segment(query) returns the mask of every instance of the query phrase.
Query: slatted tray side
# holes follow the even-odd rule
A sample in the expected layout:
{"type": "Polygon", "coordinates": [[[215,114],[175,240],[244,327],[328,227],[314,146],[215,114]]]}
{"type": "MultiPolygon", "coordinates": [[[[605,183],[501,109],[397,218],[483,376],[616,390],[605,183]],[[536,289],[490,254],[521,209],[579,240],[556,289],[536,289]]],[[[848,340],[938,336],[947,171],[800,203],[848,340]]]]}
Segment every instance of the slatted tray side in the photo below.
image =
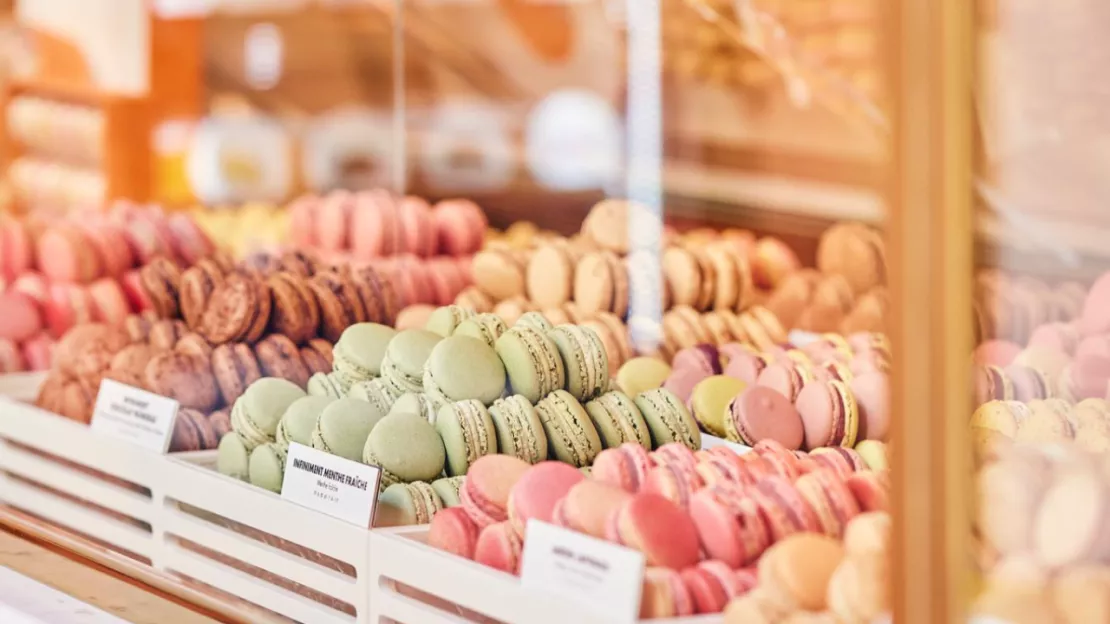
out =
{"type": "Polygon", "coordinates": [[[186,461],[171,457],[166,460],[165,496],[160,515],[163,562],[166,571],[196,583],[213,587],[297,621],[328,623],[368,622],[368,531],[289,503],[276,495],[225,476],[195,463],[195,457],[186,461]]]}

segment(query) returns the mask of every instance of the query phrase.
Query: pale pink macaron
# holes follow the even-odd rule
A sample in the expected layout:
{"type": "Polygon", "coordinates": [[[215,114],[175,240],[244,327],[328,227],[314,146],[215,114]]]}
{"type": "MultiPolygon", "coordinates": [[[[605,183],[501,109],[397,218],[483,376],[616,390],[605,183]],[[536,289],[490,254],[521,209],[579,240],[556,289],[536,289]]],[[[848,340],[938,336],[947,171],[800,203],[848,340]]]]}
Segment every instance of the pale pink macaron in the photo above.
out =
{"type": "Polygon", "coordinates": [[[508,513],[510,522],[519,536],[524,536],[528,520],[534,519],[545,522],[551,522],[556,503],[575,485],[586,478],[583,473],[569,464],[553,461],[545,461],[531,467],[517,480],[510,493],[508,504],[508,513]]]}
{"type": "Polygon", "coordinates": [[[295,248],[309,249],[318,245],[315,236],[315,227],[317,215],[317,208],[320,201],[316,195],[305,195],[292,203],[289,207],[289,229],[290,241],[295,248]]]}
{"type": "Polygon", "coordinates": [[[355,201],[355,196],[347,191],[334,191],[323,198],[317,209],[315,227],[315,239],[320,248],[326,251],[335,251],[347,249],[349,231],[351,226],[351,215],[355,201]]]}
{"type": "Polygon", "coordinates": [[[995,339],[985,341],[974,348],[973,359],[977,364],[998,366],[1004,368],[1010,365],[1022,349],[1020,345],[1006,340],[995,339]]]}
{"type": "Polygon", "coordinates": [[[1085,336],[1110,333],[1110,314],[1106,314],[1110,306],[1110,270],[1099,277],[1092,285],[1088,291],[1078,323],[1080,332],[1085,336]]]}
{"type": "Polygon", "coordinates": [[[135,266],[135,260],[125,232],[119,225],[105,220],[100,220],[86,226],[84,230],[90,243],[97,253],[105,276],[118,276],[135,266]]]}
{"type": "Polygon", "coordinates": [[[456,265],[459,270],[459,272],[467,286],[473,284],[472,267],[474,254],[468,254],[455,257],[456,265]]]}
{"type": "Polygon", "coordinates": [[[39,239],[36,246],[37,262],[40,269],[47,278],[53,281],[72,283],[86,283],[99,277],[102,270],[99,256],[95,253],[92,243],[82,230],[72,225],[57,225],[46,230],[39,239]]]}
{"type": "Polygon", "coordinates": [[[685,368],[683,369],[673,369],[671,373],[665,381],[663,387],[677,396],[683,404],[689,403],[694,387],[700,382],[711,375],[703,370],[695,368],[685,368]]]}
{"type": "Polygon", "coordinates": [[[0,324],[0,338],[4,338],[18,343],[28,339],[42,331],[44,321],[41,307],[36,301],[26,294],[16,291],[9,291],[0,295],[0,319],[4,319],[0,324]]]}
{"type": "Polygon", "coordinates": [[[76,285],[55,283],[50,286],[50,295],[43,309],[43,314],[46,326],[53,337],[58,338],[75,325],[93,322],[95,306],[87,290],[76,285]]]}
{"type": "Polygon", "coordinates": [[[103,278],[88,285],[88,293],[94,304],[94,318],[99,321],[114,325],[122,323],[131,312],[131,308],[120,284],[117,280],[110,278],[103,278]]]}
{"type": "Polygon", "coordinates": [[[34,272],[28,272],[20,275],[13,280],[10,286],[11,290],[23,293],[29,296],[41,305],[45,303],[49,295],[49,286],[47,281],[42,274],[34,272]]]}
{"type": "Polygon", "coordinates": [[[488,224],[484,212],[472,201],[460,199],[438,201],[434,209],[433,215],[437,231],[438,245],[440,253],[448,255],[456,255],[471,254],[479,250],[488,224]]]}
{"type": "Polygon", "coordinates": [[[120,285],[128,302],[130,309],[139,312],[150,309],[152,305],[148,295],[142,286],[138,269],[129,271],[120,277],[120,285]]]}
{"type": "Polygon", "coordinates": [[[351,212],[349,237],[352,255],[358,259],[363,260],[392,256],[396,250],[398,223],[393,205],[393,199],[384,191],[360,192],[355,198],[351,212]]]}
{"type": "Polygon", "coordinates": [[[6,374],[19,372],[29,369],[19,346],[15,341],[5,338],[0,338],[0,373],[6,374]]]}
{"type": "Polygon", "coordinates": [[[572,529],[604,540],[607,521],[614,511],[631,497],[631,493],[613,485],[592,479],[582,481],[573,486],[568,492],[554,507],[552,521],[558,526],[572,529]]]}
{"type": "Polygon", "coordinates": [[[1042,347],[1058,351],[1070,355],[1074,353],[1078,345],[1080,337],[1079,331],[1074,323],[1054,322],[1040,325],[1031,333],[1027,347],[1042,347]]]}
{"type": "Polygon", "coordinates": [[[422,329],[425,325],[428,319],[435,310],[435,306],[424,304],[417,304],[408,306],[402,309],[397,317],[395,325],[398,331],[406,329],[422,329]]]}
{"type": "Polygon", "coordinates": [[[466,282],[458,269],[457,264],[449,259],[440,257],[428,260],[426,264],[428,280],[431,287],[434,298],[433,302],[439,305],[448,305],[452,303],[458,294],[465,288],[466,282]]]}
{"type": "Polygon", "coordinates": [[[0,230],[0,264],[3,268],[3,274],[9,277],[18,276],[30,270],[34,263],[34,255],[35,245],[30,229],[22,220],[8,220],[0,230]]]}
{"type": "Polygon", "coordinates": [[[488,526],[481,531],[475,549],[474,560],[479,563],[510,574],[518,574],[520,565],[523,546],[522,539],[513,527],[510,522],[506,521],[488,526]]]}
{"type": "Polygon", "coordinates": [[[157,220],[144,212],[133,212],[122,225],[132,253],[137,265],[144,265],[160,255],[175,258],[172,247],[172,236],[167,233],[157,220]]]}
{"type": "Polygon", "coordinates": [[[637,443],[627,442],[615,448],[606,449],[600,452],[593,463],[591,474],[594,480],[614,486],[628,492],[638,492],[644,482],[648,473],[655,465],[655,461],[643,447],[637,443]]]}
{"type": "Polygon", "coordinates": [[[167,227],[173,236],[173,247],[177,255],[188,265],[194,264],[199,260],[212,254],[215,250],[215,245],[208,236],[193,219],[190,215],[183,213],[175,213],[168,216],[165,221],[167,227]]]}
{"type": "Polygon", "coordinates": [[[429,257],[435,254],[437,243],[437,235],[430,205],[423,198],[409,196],[402,199],[398,207],[398,214],[402,244],[400,251],[414,254],[423,257],[429,257]]]}
{"type": "Polygon", "coordinates": [[[21,347],[22,354],[27,370],[37,371],[42,370],[49,370],[53,362],[54,341],[47,333],[40,333],[40,334],[23,343],[21,347]]]}
{"type": "Polygon", "coordinates": [[[463,508],[474,522],[481,528],[508,520],[508,505],[510,493],[520,478],[532,467],[528,463],[514,456],[497,454],[484,456],[475,461],[468,470],[465,481],[460,489],[460,501],[463,508]]]}

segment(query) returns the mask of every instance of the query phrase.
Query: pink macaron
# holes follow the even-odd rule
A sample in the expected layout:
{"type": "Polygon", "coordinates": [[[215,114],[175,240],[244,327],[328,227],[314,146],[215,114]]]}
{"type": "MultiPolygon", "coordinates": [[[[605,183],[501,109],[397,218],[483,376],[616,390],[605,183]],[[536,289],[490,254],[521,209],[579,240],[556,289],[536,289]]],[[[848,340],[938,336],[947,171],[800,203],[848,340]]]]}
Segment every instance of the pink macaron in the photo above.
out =
{"type": "Polygon", "coordinates": [[[212,254],[215,250],[215,245],[205,232],[199,226],[190,215],[183,213],[175,213],[168,216],[165,220],[166,226],[173,235],[173,248],[176,254],[180,258],[188,265],[193,265],[199,260],[212,254]]]}
{"type": "Polygon", "coordinates": [[[437,231],[438,245],[440,253],[451,255],[473,254],[481,248],[485,231],[488,226],[485,215],[479,207],[469,200],[453,199],[438,202],[433,211],[433,217],[437,231]]]}
{"type": "Polygon", "coordinates": [[[693,496],[689,508],[689,512],[699,533],[702,545],[710,557],[723,561],[731,567],[736,568],[752,564],[771,544],[771,536],[759,507],[747,498],[743,486],[725,482],[702,489],[693,496]]]}
{"type": "Polygon", "coordinates": [[[20,292],[30,297],[42,306],[48,297],[49,286],[47,281],[42,274],[34,272],[28,272],[20,275],[13,280],[10,286],[11,291],[20,292]]]}
{"type": "Polygon", "coordinates": [[[644,570],[641,597],[639,617],[643,620],[666,619],[695,615],[696,610],[695,601],[681,575],[678,571],[663,567],[649,567],[644,570]]]}
{"type": "Polygon", "coordinates": [[[327,195],[316,209],[315,238],[322,251],[339,251],[347,248],[348,238],[351,227],[351,214],[355,204],[355,196],[347,191],[337,190],[327,195]]]}
{"type": "Polygon", "coordinates": [[[701,344],[682,349],[676,353],[672,360],[672,368],[679,369],[692,369],[702,371],[708,376],[721,374],[722,370],[720,353],[715,345],[709,344],[701,344]]]}
{"type": "Polygon", "coordinates": [[[139,264],[146,264],[155,257],[162,256],[178,261],[179,259],[174,249],[173,235],[166,223],[164,214],[158,211],[148,209],[136,212],[130,215],[124,227],[134,255],[139,264]]]}
{"type": "Polygon", "coordinates": [[[523,475],[531,468],[530,464],[511,455],[487,455],[478,459],[470,466],[460,493],[461,505],[478,527],[482,529],[490,525],[508,520],[508,504],[510,492],[523,475]]]}
{"type": "Polygon", "coordinates": [[[511,523],[506,521],[491,525],[482,530],[475,547],[474,560],[479,563],[510,574],[518,574],[520,565],[523,546],[522,539],[511,523]]]}
{"type": "Polygon", "coordinates": [[[294,201],[289,207],[289,229],[290,241],[295,248],[308,249],[316,246],[315,232],[316,210],[320,200],[314,195],[306,195],[294,201]]]}
{"type": "Polygon", "coordinates": [[[392,256],[397,250],[397,232],[398,224],[393,200],[386,191],[360,192],[353,200],[350,218],[350,247],[353,255],[359,260],[369,260],[375,258],[392,256]]]}
{"type": "Polygon", "coordinates": [[[129,308],[137,312],[141,312],[150,309],[152,306],[150,299],[142,285],[139,270],[135,269],[127,272],[120,278],[120,285],[127,300],[129,308]]]}
{"type": "Polygon", "coordinates": [[[97,253],[103,270],[103,274],[109,276],[118,276],[135,266],[135,260],[126,235],[123,229],[117,225],[106,220],[100,220],[85,227],[85,232],[89,241],[97,253]]]}
{"type": "Polygon", "coordinates": [[[479,538],[480,530],[465,510],[461,507],[452,507],[438,511],[432,519],[428,530],[427,541],[428,545],[468,559],[473,559],[479,538]]]}
{"type": "Polygon", "coordinates": [[[751,386],[731,401],[726,414],[726,427],[730,432],[734,431],[743,443],[753,445],[764,439],[772,439],[791,450],[800,449],[804,441],[805,432],[801,417],[788,398],[773,389],[762,386],[751,386]]]}
{"type": "Polygon", "coordinates": [[[689,506],[690,497],[705,484],[696,469],[673,463],[660,465],[650,470],[639,492],[656,494],[665,498],[684,508],[689,506]]]}
{"type": "Polygon", "coordinates": [[[103,278],[92,283],[87,287],[88,293],[94,305],[94,316],[95,320],[115,325],[121,324],[131,312],[131,307],[119,282],[111,278],[103,278]]]}
{"type": "Polygon", "coordinates": [[[509,518],[518,535],[524,536],[528,520],[535,519],[545,522],[551,522],[555,505],[572,487],[586,477],[579,470],[565,463],[553,461],[545,461],[532,466],[517,480],[510,493],[508,504],[508,512],[509,518]]]}
{"type": "Polygon", "coordinates": [[[1110,314],[1106,314],[1110,306],[1110,272],[1106,272],[1095,281],[1088,291],[1079,319],[1079,329],[1082,335],[1087,336],[1110,333],[1110,314]]]}
{"type": "Polygon", "coordinates": [[[569,528],[601,539],[605,537],[606,524],[611,514],[632,496],[629,492],[612,485],[591,479],[580,482],[571,488],[566,495],[556,505],[553,512],[553,522],[558,526],[569,528]]]}
{"type": "Polygon", "coordinates": [[[102,269],[99,256],[94,251],[93,245],[82,230],[73,225],[59,225],[50,228],[39,238],[36,248],[38,266],[44,275],[52,281],[72,283],[86,283],[100,276],[102,269]]]}
{"type": "Polygon", "coordinates": [[[996,339],[986,341],[977,346],[973,353],[973,359],[977,364],[984,365],[995,365],[1003,368],[1009,365],[1017,356],[1022,350],[1021,346],[1006,340],[996,339]]]}
{"type": "Polygon", "coordinates": [[[0,338],[0,373],[6,374],[19,372],[29,369],[19,345],[15,342],[6,338],[0,338]]]}
{"type": "Polygon", "coordinates": [[[648,493],[638,493],[612,513],[607,523],[606,538],[644,553],[646,565],[681,569],[696,563],[700,557],[700,548],[698,531],[691,517],[682,507],[662,496],[648,493]]]}
{"type": "Polygon", "coordinates": [[[1076,350],[1071,367],[1071,380],[1078,399],[1093,398],[1103,398],[1107,396],[1108,382],[1110,382],[1110,335],[1089,335],[1082,340],[1076,350]]]}
{"type": "Polygon", "coordinates": [[[756,384],[759,376],[768,365],[770,361],[765,356],[748,351],[739,351],[730,356],[728,363],[723,370],[723,374],[750,384],[756,384]]]}
{"type": "Polygon", "coordinates": [[[53,362],[53,355],[55,342],[47,333],[42,333],[24,342],[21,347],[22,356],[28,370],[38,371],[41,370],[49,370],[53,362]]]}
{"type": "Polygon", "coordinates": [[[52,337],[59,338],[75,325],[93,323],[95,306],[87,290],[77,285],[56,283],[50,286],[50,295],[43,309],[45,324],[52,337]]]}
{"type": "Polygon", "coordinates": [[[5,222],[0,229],[0,266],[4,275],[8,277],[18,276],[30,270],[34,264],[35,244],[29,227],[24,221],[12,219],[5,222]]]}
{"type": "Polygon", "coordinates": [[[408,196],[401,200],[398,207],[398,217],[401,235],[402,251],[424,257],[429,257],[435,254],[437,243],[437,237],[431,207],[423,198],[408,196]]]}
{"type": "Polygon", "coordinates": [[[595,459],[592,468],[591,473],[594,480],[614,486],[628,492],[637,492],[645,480],[647,473],[654,467],[655,462],[645,449],[639,444],[628,442],[617,447],[601,451],[595,459]]]}
{"type": "Polygon", "coordinates": [[[406,329],[422,329],[431,315],[436,310],[435,306],[423,304],[407,306],[400,311],[395,322],[395,326],[398,331],[406,329]]]}
{"type": "Polygon", "coordinates": [[[11,290],[0,295],[0,319],[4,319],[0,326],[0,337],[18,343],[28,339],[39,333],[43,328],[44,322],[42,309],[36,301],[24,293],[11,290]]]}
{"type": "Polygon", "coordinates": [[[1040,347],[1062,352],[1069,355],[1073,354],[1078,345],[1080,337],[1079,330],[1073,323],[1054,322],[1040,325],[1031,333],[1027,347],[1040,347]]]}
{"type": "Polygon", "coordinates": [[[710,375],[703,370],[698,368],[674,368],[664,382],[663,387],[673,393],[684,404],[689,403],[691,397],[695,386],[710,375]]]}

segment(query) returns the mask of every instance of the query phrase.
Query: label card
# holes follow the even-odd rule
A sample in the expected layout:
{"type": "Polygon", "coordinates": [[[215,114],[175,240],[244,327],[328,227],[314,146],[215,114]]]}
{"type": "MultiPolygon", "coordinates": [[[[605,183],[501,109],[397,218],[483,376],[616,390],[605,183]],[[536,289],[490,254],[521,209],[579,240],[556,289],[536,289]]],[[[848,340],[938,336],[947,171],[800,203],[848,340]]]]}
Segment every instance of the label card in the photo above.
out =
{"type": "Polygon", "coordinates": [[[751,452],[752,448],[745,445],[739,444],[711,435],[703,433],[701,437],[702,441],[701,447],[704,451],[716,447],[723,446],[734,450],[737,454],[742,455],[751,452]]]}
{"type": "Polygon", "coordinates": [[[158,453],[166,453],[169,447],[179,404],[175,400],[105,378],[100,385],[90,426],[93,431],[132,443],[158,453]]]}
{"type": "Polygon", "coordinates": [[[634,622],[638,619],[645,561],[642,553],[579,533],[535,520],[529,520],[527,528],[527,535],[522,556],[521,577],[522,586],[531,591],[551,592],[596,610],[613,624],[634,622]]]}
{"type": "Polygon", "coordinates": [[[381,475],[380,468],[356,462],[293,442],[290,446],[287,457],[281,495],[286,500],[364,528],[370,528],[372,524],[381,475]]]}

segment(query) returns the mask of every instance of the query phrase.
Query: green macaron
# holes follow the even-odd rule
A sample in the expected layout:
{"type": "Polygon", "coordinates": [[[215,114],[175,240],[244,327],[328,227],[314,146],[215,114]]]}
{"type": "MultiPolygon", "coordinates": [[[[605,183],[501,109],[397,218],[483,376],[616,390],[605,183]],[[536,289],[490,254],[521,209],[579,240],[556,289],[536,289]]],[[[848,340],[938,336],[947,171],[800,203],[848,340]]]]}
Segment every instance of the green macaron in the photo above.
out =
{"type": "Polygon", "coordinates": [[[251,452],[249,463],[249,481],[254,485],[276,493],[280,493],[283,481],[287,453],[285,449],[276,443],[268,443],[258,447],[251,452]]]}
{"type": "Polygon", "coordinates": [[[434,424],[436,416],[437,407],[432,399],[426,394],[422,392],[420,393],[410,393],[403,395],[396,400],[390,410],[389,414],[400,413],[407,413],[418,416],[434,424]]]}
{"type": "Polygon", "coordinates": [[[435,425],[436,431],[440,434],[447,458],[447,475],[452,476],[465,475],[471,464],[481,457],[498,453],[496,433],[490,414],[484,404],[476,399],[445,404],[438,412],[435,425]]]}
{"type": "Polygon", "coordinates": [[[444,337],[451,336],[462,322],[470,318],[474,313],[470,310],[457,305],[449,305],[438,308],[432,312],[425,324],[424,329],[434,332],[444,337]]]}
{"type": "Polygon", "coordinates": [[[501,453],[517,457],[531,464],[535,464],[546,459],[548,455],[548,443],[542,423],[532,404],[523,395],[513,395],[494,402],[489,411],[494,424],[501,453]]]}
{"type": "Polygon", "coordinates": [[[302,389],[292,382],[280,378],[266,377],[254,381],[234,403],[230,417],[232,428],[242,439],[249,452],[261,444],[274,441],[278,424],[291,403],[307,395],[302,389]]]}
{"type": "Polygon", "coordinates": [[[559,325],[546,334],[556,346],[564,365],[566,380],[566,391],[583,403],[601,395],[608,389],[609,375],[607,354],[600,338],[593,329],[574,325],[559,325]]]}
{"type": "Polygon", "coordinates": [[[513,327],[530,327],[545,334],[554,327],[550,321],[540,313],[535,311],[530,311],[521,315],[517,320],[513,327]]]}
{"type": "Polygon", "coordinates": [[[508,330],[508,326],[499,316],[489,313],[475,315],[459,324],[453,335],[460,335],[472,337],[482,340],[492,347],[500,336],[508,330]]]}
{"type": "Polygon", "coordinates": [[[446,477],[438,479],[432,482],[431,486],[443,502],[444,507],[453,507],[461,505],[460,494],[460,490],[465,482],[466,476],[457,476],[455,477],[446,477]]]}
{"type": "Polygon", "coordinates": [[[370,403],[352,398],[343,398],[330,403],[322,413],[311,436],[311,447],[354,461],[360,461],[366,441],[372,429],[386,415],[370,403]]]}
{"type": "Polygon", "coordinates": [[[334,399],[342,398],[345,394],[340,385],[333,380],[332,375],[321,372],[317,372],[310,377],[307,386],[307,393],[312,396],[327,397],[334,399]]]}
{"type": "Polygon", "coordinates": [[[532,404],[556,390],[564,388],[566,381],[564,365],[556,345],[542,332],[532,327],[516,325],[500,337],[496,343],[496,351],[503,362],[512,391],[523,396],[532,404]]]}
{"type": "Polygon", "coordinates": [[[444,508],[444,504],[432,487],[423,481],[413,483],[399,483],[388,486],[379,496],[374,522],[375,527],[391,527],[429,524],[436,512],[444,508]]]}
{"type": "Polygon", "coordinates": [[[385,355],[387,346],[396,334],[396,330],[387,326],[375,323],[357,323],[344,330],[333,350],[333,370],[347,379],[349,385],[381,375],[382,361],[385,355]]]}
{"type": "Polygon", "coordinates": [[[221,474],[245,481],[249,480],[249,452],[241,437],[233,432],[229,432],[222,437],[218,446],[217,459],[217,470],[221,474]]]}
{"type": "Polygon", "coordinates": [[[396,483],[406,483],[416,481],[430,481],[442,474],[446,458],[443,442],[436,430],[427,420],[414,415],[404,413],[389,415],[381,419],[368,435],[362,453],[362,461],[367,464],[379,466],[382,472],[381,487],[387,487],[396,483]]]}
{"type": "Polygon", "coordinates": [[[503,395],[506,384],[506,370],[496,351],[482,340],[466,336],[453,335],[437,343],[428,358],[424,373],[424,390],[431,395],[450,401],[477,400],[488,406],[503,395]]]}
{"type": "Polygon", "coordinates": [[[602,448],[601,440],[587,412],[573,396],[564,390],[556,390],[536,404],[536,409],[546,434],[551,455],[561,461],[580,467],[589,466],[602,448]]]}
{"type": "Polygon", "coordinates": [[[639,444],[649,451],[653,448],[649,429],[634,401],[622,392],[611,391],[587,403],[585,408],[596,428],[605,448],[614,448],[626,442],[631,442],[639,444]]]}
{"type": "Polygon", "coordinates": [[[701,434],[695,421],[686,407],[678,397],[665,388],[658,388],[641,393],[635,399],[635,405],[639,408],[650,431],[654,447],[658,447],[671,442],[679,442],[695,451],[701,449],[701,434]]]}
{"type": "Polygon", "coordinates": [[[425,363],[436,346],[444,337],[434,332],[417,329],[409,329],[398,333],[388,346],[382,366],[382,377],[392,388],[396,396],[411,392],[419,392],[423,390],[422,379],[425,363]]]}
{"type": "Polygon", "coordinates": [[[283,449],[288,449],[290,443],[295,442],[307,446],[311,444],[311,435],[321,414],[335,399],[329,397],[313,396],[308,396],[295,400],[289,407],[283,416],[276,433],[276,441],[283,449]]]}
{"type": "Polygon", "coordinates": [[[383,413],[388,413],[399,395],[383,378],[359,382],[352,386],[347,396],[351,398],[366,401],[372,404],[383,413]]]}

